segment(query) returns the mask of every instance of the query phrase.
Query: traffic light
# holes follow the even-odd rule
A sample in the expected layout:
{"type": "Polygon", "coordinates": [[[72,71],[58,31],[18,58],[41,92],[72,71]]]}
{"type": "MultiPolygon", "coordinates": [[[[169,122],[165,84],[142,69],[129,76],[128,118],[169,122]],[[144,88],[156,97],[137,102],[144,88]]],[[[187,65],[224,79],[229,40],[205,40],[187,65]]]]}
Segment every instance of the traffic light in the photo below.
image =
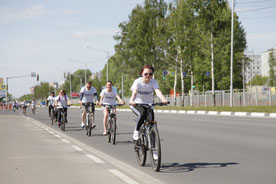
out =
{"type": "Polygon", "coordinates": [[[37,81],[39,81],[39,74],[37,74],[37,81]]]}

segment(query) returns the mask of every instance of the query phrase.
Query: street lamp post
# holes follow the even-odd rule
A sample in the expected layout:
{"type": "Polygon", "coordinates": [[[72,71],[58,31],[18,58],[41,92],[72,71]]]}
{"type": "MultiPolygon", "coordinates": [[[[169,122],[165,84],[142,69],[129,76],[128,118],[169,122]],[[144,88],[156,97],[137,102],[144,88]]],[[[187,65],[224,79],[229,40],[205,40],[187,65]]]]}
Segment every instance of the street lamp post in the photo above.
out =
{"type": "Polygon", "coordinates": [[[32,76],[30,77],[35,77],[39,74],[37,74],[33,72],[32,71],[31,75],[24,75],[20,76],[6,77],[6,86],[7,84],[6,89],[7,87],[6,94],[6,104],[8,101],[8,80],[10,79],[19,78],[32,76]]]}
{"type": "Polygon", "coordinates": [[[68,60],[82,63],[85,65],[85,85],[87,81],[87,73],[86,75],[87,67],[87,63],[79,60],[69,58],[71,59],[68,60]]]}
{"type": "Polygon", "coordinates": [[[106,77],[106,81],[108,81],[108,74],[109,72],[108,69],[109,71],[108,66],[109,55],[110,57],[109,51],[106,51],[101,49],[93,48],[89,46],[86,46],[86,48],[87,48],[101,52],[103,52],[107,54],[107,66],[106,77]]]}

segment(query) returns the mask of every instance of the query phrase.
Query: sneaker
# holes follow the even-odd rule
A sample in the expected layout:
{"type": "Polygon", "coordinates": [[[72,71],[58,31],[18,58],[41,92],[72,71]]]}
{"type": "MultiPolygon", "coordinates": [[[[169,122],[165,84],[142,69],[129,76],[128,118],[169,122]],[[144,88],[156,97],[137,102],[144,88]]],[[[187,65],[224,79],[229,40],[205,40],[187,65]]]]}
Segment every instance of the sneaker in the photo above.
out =
{"type": "Polygon", "coordinates": [[[158,159],[158,154],[155,152],[153,152],[153,159],[156,160],[158,159]]]}
{"type": "Polygon", "coordinates": [[[106,136],[108,133],[104,131],[103,134],[103,136],[106,136]]]}
{"type": "Polygon", "coordinates": [[[84,122],[81,123],[81,128],[83,129],[85,126],[84,122]]]}
{"type": "Polygon", "coordinates": [[[139,131],[135,130],[133,135],[133,139],[137,141],[139,138],[139,131]]]}
{"type": "Polygon", "coordinates": [[[96,126],[94,123],[91,127],[91,129],[94,129],[96,126]]]}

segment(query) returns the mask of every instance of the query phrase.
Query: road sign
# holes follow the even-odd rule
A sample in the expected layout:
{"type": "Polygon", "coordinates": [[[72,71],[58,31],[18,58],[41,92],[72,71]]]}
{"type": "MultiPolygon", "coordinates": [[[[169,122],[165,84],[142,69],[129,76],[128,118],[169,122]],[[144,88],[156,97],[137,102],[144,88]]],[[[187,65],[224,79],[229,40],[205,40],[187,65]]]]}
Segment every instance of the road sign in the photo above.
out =
{"type": "Polygon", "coordinates": [[[5,90],[6,89],[6,85],[1,84],[3,85],[1,85],[1,90],[5,90]]]}
{"type": "Polygon", "coordinates": [[[163,73],[164,77],[166,75],[168,75],[168,70],[164,70],[163,73]]]}
{"type": "Polygon", "coordinates": [[[186,77],[187,75],[187,73],[185,72],[183,72],[183,76],[186,77]]]}
{"type": "Polygon", "coordinates": [[[32,72],[31,75],[31,77],[36,77],[36,73],[34,72],[32,72]]]}
{"type": "Polygon", "coordinates": [[[210,76],[210,72],[206,72],[206,76],[210,76]]]}

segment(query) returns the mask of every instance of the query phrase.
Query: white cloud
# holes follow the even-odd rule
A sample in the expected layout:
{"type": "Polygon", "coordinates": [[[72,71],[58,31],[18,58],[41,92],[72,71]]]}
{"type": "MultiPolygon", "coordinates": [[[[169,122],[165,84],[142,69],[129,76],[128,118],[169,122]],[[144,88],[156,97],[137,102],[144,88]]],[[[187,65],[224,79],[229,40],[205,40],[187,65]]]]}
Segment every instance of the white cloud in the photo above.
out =
{"type": "Polygon", "coordinates": [[[114,35],[115,33],[115,31],[113,30],[94,30],[90,31],[81,31],[73,33],[72,36],[74,38],[80,38],[95,37],[101,36],[114,35]]]}
{"type": "Polygon", "coordinates": [[[45,13],[45,11],[43,5],[35,5],[28,7],[24,9],[16,9],[6,8],[0,7],[0,22],[6,23],[7,22],[17,21],[20,20],[33,19],[38,17],[45,13]]]}

